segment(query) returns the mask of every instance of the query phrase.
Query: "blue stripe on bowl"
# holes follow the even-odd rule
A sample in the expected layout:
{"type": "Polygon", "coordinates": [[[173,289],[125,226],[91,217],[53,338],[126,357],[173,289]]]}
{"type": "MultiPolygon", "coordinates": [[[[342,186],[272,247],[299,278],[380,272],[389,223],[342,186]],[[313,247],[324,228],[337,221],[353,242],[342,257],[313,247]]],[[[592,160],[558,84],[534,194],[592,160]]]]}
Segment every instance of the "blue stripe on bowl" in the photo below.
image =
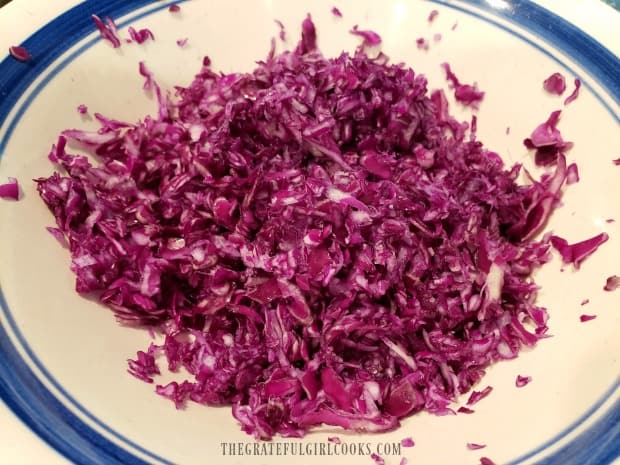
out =
{"type": "MultiPolygon", "coordinates": [[[[593,77],[597,82],[615,101],[616,105],[620,104],[620,62],[616,56],[594,39],[560,17],[537,5],[527,0],[505,0],[508,7],[504,9],[493,8],[486,0],[462,0],[462,3],[476,6],[482,10],[509,21],[545,40],[549,44],[569,56],[593,77]]],[[[489,23],[506,32],[518,38],[551,59],[571,74],[581,80],[584,88],[588,89],[617,122],[620,122],[620,116],[617,112],[574,68],[562,61],[541,44],[530,39],[521,33],[491,18],[487,17],[447,0],[427,0],[464,13],[489,23]]]]}
{"type": "MultiPolygon", "coordinates": [[[[26,364],[11,342],[5,329],[0,324],[0,396],[6,404],[28,427],[72,462],[77,464],[144,465],[148,463],[119,447],[88,426],[59,401],[37,378],[26,364]]],[[[0,304],[4,311],[7,307],[4,298],[0,294],[0,304]]]]}
{"type": "MultiPolygon", "coordinates": [[[[10,341],[7,332],[0,325],[0,395],[11,409],[38,435],[73,462],[81,464],[141,464],[147,463],[106,438],[82,421],[49,392],[24,361],[10,341]]],[[[91,13],[118,18],[148,4],[152,0],[89,0],[68,11],[31,36],[24,44],[32,52],[33,60],[27,64],[19,63],[9,57],[0,64],[0,71],[4,78],[0,86],[0,127],[19,98],[39,75],[68,49],[94,30],[90,17],[91,13]]],[[[463,0],[462,4],[473,5],[528,30],[571,57],[605,89],[617,104],[620,100],[620,67],[618,59],[606,49],[583,32],[552,13],[526,0],[507,1],[509,9],[494,9],[484,0],[463,0]]],[[[559,449],[539,463],[543,465],[598,465],[609,464],[620,455],[620,402],[616,402],[600,419],[569,444],[559,449]]],[[[0,289],[0,306],[9,324],[10,329],[35,365],[49,382],[64,395],[74,408],[104,431],[129,447],[156,461],[170,463],[135,444],[97,419],[66,392],[45,368],[30,348],[13,319],[0,289]]],[[[100,39],[96,38],[88,42],[55,66],[48,78],[39,84],[19,108],[0,144],[0,158],[13,129],[31,102],[50,80],[70,62],[100,39]]],[[[483,20],[517,37],[551,58],[573,75],[577,73],[543,47],[501,23],[446,0],[429,0],[483,20]]],[[[540,453],[569,434],[603,405],[618,390],[619,380],[584,416],[556,437],[512,462],[513,465],[540,453]]],[[[618,122],[618,114],[584,79],[584,84],[618,122]]],[[[168,6],[164,4],[123,21],[120,26],[168,6]]]]}
{"type": "MultiPolygon", "coordinates": [[[[614,99],[616,104],[620,104],[620,62],[617,56],[583,31],[555,14],[528,0],[511,0],[506,2],[510,8],[502,9],[496,9],[490,6],[490,2],[486,0],[468,0],[467,2],[513,23],[531,32],[551,44],[580,65],[584,70],[588,71],[609,94],[614,99]]],[[[609,111],[617,117],[618,108],[609,111]]]]}
{"type": "MultiPolygon", "coordinates": [[[[123,16],[142,7],[154,2],[151,0],[88,0],[67,11],[28,38],[22,45],[28,49],[32,57],[27,63],[19,62],[7,55],[0,65],[2,78],[0,82],[0,127],[17,101],[37,77],[42,72],[71,46],[95,30],[91,15],[96,14],[103,18],[104,16],[117,17],[123,16]]],[[[166,7],[160,5],[160,9],[166,7]]],[[[7,134],[6,139],[11,135],[7,134]]]]}
{"type": "Polygon", "coordinates": [[[617,400],[613,406],[593,425],[568,444],[537,463],[537,465],[605,465],[610,464],[620,457],[620,400],[617,400]]]}
{"type": "MultiPolygon", "coordinates": [[[[0,324],[0,397],[17,416],[44,440],[74,463],[81,464],[141,465],[155,462],[172,465],[171,462],[145,449],[112,429],[93,415],[67,392],[46,369],[31,349],[14,320],[5,299],[0,285],[0,308],[6,317],[9,327],[32,362],[50,383],[84,416],[98,426],[98,432],[86,424],[50,393],[24,361],[10,341],[7,331],[0,324]],[[147,462],[102,436],[101,430],[152,460],[147,462]]],[[[96,31],[91,15],[121,17],[150,4],[153,0],[89,0],[67,11],[28,38],[23,44],[33,56],[28,63],[18,62],[9,56],[0,65],[0,73],[3,77],[0,88],[0,127],[4,123],[16,102],[41,73],[71,47],[88,35],[96,31]]],[[[74,59],[101,39],[97,36],[83,45],[55,66],[49,74],[27,97],[8,126],[5,136],[0,141],[0,160],[13,130],[30,104],[49,81],[74,59]]],[[[134,21],[168,7],[169,3],[161,2],[149,10],[130,16],[116,24],[121,28],[134,21]]],[[[186,0],[179,0],[174,3],[181,3],[186,0]]]]}

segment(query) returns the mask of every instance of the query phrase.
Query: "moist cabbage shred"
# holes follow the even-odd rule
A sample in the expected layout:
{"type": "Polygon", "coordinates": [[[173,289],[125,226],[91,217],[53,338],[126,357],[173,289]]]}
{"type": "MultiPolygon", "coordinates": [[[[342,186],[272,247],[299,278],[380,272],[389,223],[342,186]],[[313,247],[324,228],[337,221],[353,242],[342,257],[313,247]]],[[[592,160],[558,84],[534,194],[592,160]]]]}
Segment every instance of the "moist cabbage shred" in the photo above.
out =
{"type": "MultiPolygon", "coordinates": [[[[437,415],[454,414],[450,404],[477,384],[493,361],[515,358],[523,346],[534,346],[546,333],[547,311],[535,303],[537,287],[529,275],[549,258],[549,240],[533,240],[558,202],[566,175],[566,161],[553,124],[548,123],[557,163],[539,180],[518,184],[520,166],[505,167],[500,156],[482,145],[468,124],[452,119],[444,92],[428,90],[425,77],[402,65],[389,64],[386,55],[367,56],[363,50],[326,59],[317,48],[315,27],[308,16],[297,49],[276,55],[274,51],[250,73],[221,74],[211,70],[209,58],[188,87],[178,87],[173,97],[164,94],[143,63],[139,70],[159,98],[159,113],[133,124],[97,116],[102,128],[95,132],[65,130],[48,155],[58,171],[37,181],[39,194],[57,219],[52,234],[68,243],[79,294],[96,293],[123,323],[159,330],[165,342],[151,345],[129,361],[129,372],[147,382],[155,382],[163,360],[180,379],[154,389],[180,407],[189,401],[210,405],[229,405],[244,431],[264,440],[278,435],[299,437],[321,424],[362,432],[378,432],[397,428],[401,419],[424,409],[437,415]],[[85,146],[96,155],[97,162],[67,152],[67,143],[85,146]]],[[[107,38],[113,39],[110,23],[97,22],[107,38]]],[[[470,405],[492,391],[489,387],[472,395],[470,405]]]]}

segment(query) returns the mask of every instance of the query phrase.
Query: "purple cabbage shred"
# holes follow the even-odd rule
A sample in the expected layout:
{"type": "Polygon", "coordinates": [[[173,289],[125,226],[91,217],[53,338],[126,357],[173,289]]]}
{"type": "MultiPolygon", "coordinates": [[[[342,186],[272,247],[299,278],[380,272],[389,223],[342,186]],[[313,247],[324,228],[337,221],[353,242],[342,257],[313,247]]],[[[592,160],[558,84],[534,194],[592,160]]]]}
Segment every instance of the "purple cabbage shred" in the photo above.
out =
{"type": "Polygon", "coordinates": [[[620,276],[614,275],[607,277],[604,289],[604,290],[610,292],[620,288],[620,276]]]}
{"type": "MultiPolygon", "coordinates": [[[[154,388],[180,408],[188,401],[206,405],[228,405],[244,431],[258,438],[300,437],[321,424],[362,432],[394,430],[403,418],[423,410],[439,415],[455,414],[448,406],[479,383],[490,363],[516,357],[523,346],[532,347],[547,331],[547,311],[535,304],[537,287],[529,275],[549,259],[549,241],[534,239],[557,204],[567,171],[564,157],[559,155],[555,170],[528,184],[517,184],[521,166],[505,167],[500,157],[478,141],[468,124],[452,118],[444,92],[428,92],[426,78],[403,65],[389,64],[385,54],[370,59],[362,50],[326,59],[316,47],[316,31],[309,15],[302,24],[302,39],[294,50],[268,56],[253,72],[224,74],[211,71],[209,58],[191,84],[164,95],[144,63],[139,63],[145,89],[157,94],[158,112],[131,124],[98,115],[100,130],[91,132],[74,129],[64,131],[48,155],[58,171],[36,181],[39,194],[56,219],[56,237],[67,240],[77,293],[96,293],[122,323],[157,330],[165,339],[129,360],[129,373],[147,382],[156,382],[159,358],[180,379],[154,388]],[[91,151],[96,161],[67,151],[72,143],[91,151]]],[[[103,36],[113,42],[113,28],[97,19],[103,36]]],[[[470,396],[469,406],[490,393],[489,387],[470,396]]],[[[483,95],[475,90],[471,104],[483,95]]]]}
{"type": "Polygon", "coordinates": [[[491,393],[493,389],[491,386],[488,386],[481,391],[472,391],[472,392],[468,399],[467,404],[469,406],[473,405],[477,403],[481,400],[486,397],[491,393]]]}
{"type": "Polygon", "coordinates": [[[573,146],[572,142],[568,142],[564,141],[560,132],[557,128],[561,113],[562,112],[558,110],[551,113],[547,120],[535,128],[530,137],[524,140],[524,144],[529,150],[535,149],[535,163],[539,166],[550,166],[558,163],[558,158],[573,146]]]}
{"type": "Polygon", "coordinates": [[[279,37],[282,42],[286,41],[286,36],[285,27],[283,23],[280,20],[276,19],[274,21],[278,27],[279,29],[279,37]]]}
{"type": "Polygon", "coordinates": [[[580,178],[579,176],[578,167],[576,163],[571,163],[567,168],[566,184],[569,185],[579,182],[580,178]]]}
{"type": "Polygon", "coordinates": [[[595,251],[599,248],[598,247],[607,241],[610,237],[605,233],[601,233],[596,236],[574,244],[569,244],[565,239],[555,235],[550,238],[551,245],[560,253],[563,262],[568,264],[573,263],[577,269],[583,261],[595,251]]]}
{"type": "Polygon", "coordinates": [[[0,198],[6,199],[17,200],[19,199],[19,185],[17,179],[12,177],[8,177],[8,182],[0,185],[0,198]]]}
{"type": "Polygon", "coordinates": [[[565,79],[563,75],[557,72],[551,74],[548,78],[543,81],[543,87],[547,92],[558,95],[562,95],[566,88],[566,84],[565,79]]]}
{"type": "Polygon", "coordinates": [[[154,34],[148,29],[144,28],[145,29],[140,29],[136,31],[131,25],[128,29],[128,32],[132,40],[140,44],[141,44],[148,40],[148,39],[155,40],[154,34]]]}
{"type": "Polygon", "coordinates": [[[581,81],[579,79],[575,79],[574,82],[575,87],[573,91],[564,101],[564,105],[567,105],[577,99],[581,85],[581,81]]]}
{"type": "Polygon", "coordinates": [[[459,80],[452,70],[448,63],[443,63],[442,66],[446,73],[446,79],[451,82],[451,86],[454,90],[454,95],[456,100],[466,106],[470,106],[471,108],[476,109],[479,107],[479,103],[484,99],[484,93],[477,88],[476,82],[472,85],[466,84],[461,84],[459,80]]]}
{"type": "Polygon", "coordinates": [[[97,15],[93,14],[92,18],[96,26],[100,33],[101,37],[111,43],[114,48],[117,48],[121,46],[120,38],[118,36],[118,30],[116,25],[112,18],[106,17],[105,20],[101,20],[97,15]]]}
{"type": "Polygon", "coordinates": [[[357,35],[363,38],[363,45],[368,46],[376,46],[380,44],[382,40],[380,36],[376,32],[369,30],[359,30],[358,25],[354,25],[350,33],[354,35],[357,35]]]}
{"type": "Polygon", "coordinates": [[[373,453],[369,456],[372,458],[376,465],[385,465],[385,461],[384,458],[379,455],[375,453],[373,453]]]}
{"type": "Polygon", "coordinates": [[[30,60],[31,59],[31,55],[30,53],[25,47],[21,46],[10,46],[9,49],[9,53],[12,57],[18,61],[22,62],[26,62],[30,60]]]}
{"type": "Polygon", "coordinates": [[[517,387],[523,387],[530,383],[532,381],[532,377],[530,376],[526,376],[518,375],[515,381],[516,388],[517,387]]]}

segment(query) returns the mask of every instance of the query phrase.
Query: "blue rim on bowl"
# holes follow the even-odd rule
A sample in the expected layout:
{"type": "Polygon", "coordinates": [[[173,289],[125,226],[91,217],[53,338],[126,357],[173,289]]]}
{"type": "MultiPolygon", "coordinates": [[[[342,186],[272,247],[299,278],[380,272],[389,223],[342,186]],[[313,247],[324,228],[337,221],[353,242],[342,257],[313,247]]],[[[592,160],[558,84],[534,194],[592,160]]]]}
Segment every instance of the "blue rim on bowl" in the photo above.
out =
{"type": "MultiPolygon", "coordinates": [[[[134,443],[101,421],[71,397],[46,369],[30,348],[13,318],[0,286],[0,307],[9,328],[0,327],[0,396],[17,416],[44,440],[71,461],[80,464],[145,464],[153,461],[166,464],[173,463],[134,443]],[[51,393],[27,364],[11,341],[9,332],[13,335],[39,372],[72,406],[71,410],[51,393]]],[[[170,3],[158,3],[151,8],[144,9],[152,0],[89,0],[67,11],[33,34],[23,43],[33,55],[33,60],[25,66],[8,57],[0,63],[0,73],[3,77],[0,87],[0,127],[6,124],[9,114],[40,73],[55,64],[50,74],[30,92],[15,113],[0,144],[1,156],[15,126],[32,101],[51,78],[75,58],[93,45],[100,37],[93,38],[60,62],[58,57],[94,31],[90,14],[123,18],[120,27],[167,7],[170,3]]],[[[481,0],[462,0],[457,3],[446,0],[429,1],[468,14],[510,33],[551,58],[575,75],[575,71],[547,50],[499,20],[506,21],[532,33],[568,56],[591,76],[617,105],[620,101],[620,62],[616,56],[581,30],[549,11],[527,0],[503,0],[504,8],[493,8],[492,3],[481,0]],[[472,5],[485,15],[469,9],[472,5]]],[[[616,402],[590,426],[569,443],[543,458],[539,463],[543,465],[561,464],[566,465],[609,464],[620,455],[620,400],[616,402]]],[[[609,401],[620,386],[619,379],[595,405],[576,422],[537,448],[511,461],[509,465],[515,465],[531,458],[558,444],[609,401]]],[[[587,79],[581,79],[617,122],[620,118],[609,103],[590,86],[587,79]]]]}

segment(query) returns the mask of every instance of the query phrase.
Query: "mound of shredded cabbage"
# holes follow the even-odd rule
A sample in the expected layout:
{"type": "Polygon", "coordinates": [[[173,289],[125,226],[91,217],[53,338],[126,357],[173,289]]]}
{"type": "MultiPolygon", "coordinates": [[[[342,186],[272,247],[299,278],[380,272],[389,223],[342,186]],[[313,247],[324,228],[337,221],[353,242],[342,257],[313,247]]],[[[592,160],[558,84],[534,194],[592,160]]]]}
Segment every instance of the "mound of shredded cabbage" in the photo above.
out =
{"type": "Polygon", "coordinates": [[[139,352],[128,371],[149,383],[160,373],[156,359],[165,357],[170,371],[185,369],[188,379],[156,387],[157,392],[181,406],[188,400],[207,405],[230,405],[243,430],[263,440],[279,435],[300,437],[317,425],[331,425],[366,433],[394,429],[402,418],[422,410],[441,415],[454,413],[450,403],[474,386],[494,360],[515,358],[522,346],[533,346],[546,332],[547,313],[534,302],[537,288],[529,274],[548,259],[549,242],[533,240],[556,204],[566,177],[566,162],[560,146],[552,172],[525,186],[517,183],[520,166],[505,169],[500,156],[486,149],[467,125],[452,118],[442,91],[428,92],[426,79],[403,65],[391,65],[383,53],[372,59],[363,50],[326,59],[316,48],[316,30],[308,16],[298,48],[278,55],[273,52],[249,74],[213,73],[208,60],[188,88],[178,88],[174,99],[164,97],[144,65],[140,70],[159,97],[159,115],[131,124],[96,115],[103,127],[96,133],[66,130],[49,155],[60,171],[37,181],[39,193],[57,220],[50,232],[69,243],[78,293],[97,293],[121,321],[162,330],[166,342],[139,352]],[[100,163],[66,152],[67,139],[92,147],[100,163]]]}

